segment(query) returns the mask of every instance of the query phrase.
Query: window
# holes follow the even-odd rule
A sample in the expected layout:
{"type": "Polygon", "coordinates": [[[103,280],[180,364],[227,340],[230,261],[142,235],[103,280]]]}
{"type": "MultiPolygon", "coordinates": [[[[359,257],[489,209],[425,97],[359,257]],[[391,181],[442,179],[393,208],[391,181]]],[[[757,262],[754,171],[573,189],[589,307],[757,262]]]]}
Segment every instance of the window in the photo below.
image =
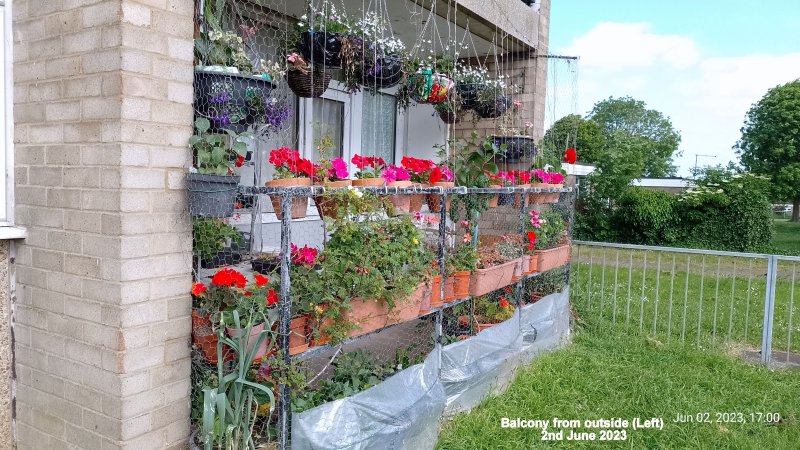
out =
{"type": "Polygon", "coordinates": [[[397,106],[396,98],[392,95],[379,92],[374,94],[366,93],[362,95],[361,148],[364,154],[373,154],[382,158],[387,161],[394,161],[397,137],[397,106]]]}
{"type": "Polygon", "coordinates": [[[0,120],[3,124],[0,128],[0,144],[4,150],[0,161],[0,172],[4,175],[0,185],[0,203],[4,206],[0,208],[0,239],[12,239],[26,237],[23,229],[14,227],[14,199],[13,190],[14,180],[13,176],[14,162],[13,129],[14,125],[12,109],[13,101],[13,92],[12,59],[13,41],[11,31],[11,2],[0,0],[0,34],[3,38],[3,44],[0,48],[0,59],[3,65],[0,71],[0,99],[2,99],[2,106],[0,106],[0,120]]]}

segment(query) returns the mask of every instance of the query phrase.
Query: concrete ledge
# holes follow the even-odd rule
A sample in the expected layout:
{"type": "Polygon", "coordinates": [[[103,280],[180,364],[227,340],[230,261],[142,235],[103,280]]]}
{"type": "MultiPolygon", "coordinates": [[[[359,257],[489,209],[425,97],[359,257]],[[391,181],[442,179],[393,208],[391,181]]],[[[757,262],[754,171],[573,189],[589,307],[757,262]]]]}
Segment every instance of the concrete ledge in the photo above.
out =
{"type": "Polygon", "coordinates": [[[23,239],[27,238],[27,231],[25,228],[13,226],[0,226],[0,240],[6,240],[23,239]]]}
{"type": "MultiPolygon", "coordinates": [[[[506,52],[516,52],[539,47],[538,38],[539,13],[519,0],[496,0],[492,1],[480,0],[457,0],[458,8],[458,14],[455,20],[459,26],[465,27],[469,21],[469,28],[471,32],[492,42],[496,33],[508,33],[510,43],[497,42],[506,52]]],[[[437,0],[437,13],[446,14],[450,2],[443,0],[437,0]]]]}

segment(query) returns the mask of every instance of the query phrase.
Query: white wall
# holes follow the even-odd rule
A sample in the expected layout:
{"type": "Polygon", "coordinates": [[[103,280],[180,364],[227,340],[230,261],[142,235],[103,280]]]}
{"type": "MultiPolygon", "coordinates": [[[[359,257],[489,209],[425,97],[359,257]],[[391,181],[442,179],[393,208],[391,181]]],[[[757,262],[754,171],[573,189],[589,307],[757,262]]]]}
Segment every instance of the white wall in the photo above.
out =
{"type": "Polygon", "coordinates": [[[436,150],[433,145],[441,145],[445,144],[448,132],[448,126],[441,121],[431,105],[416,104],[412,104],[405,113],[407,117],[406,124],[406,150],[404,154],[411,157],[430,159],[435,159],[436,150]]]}

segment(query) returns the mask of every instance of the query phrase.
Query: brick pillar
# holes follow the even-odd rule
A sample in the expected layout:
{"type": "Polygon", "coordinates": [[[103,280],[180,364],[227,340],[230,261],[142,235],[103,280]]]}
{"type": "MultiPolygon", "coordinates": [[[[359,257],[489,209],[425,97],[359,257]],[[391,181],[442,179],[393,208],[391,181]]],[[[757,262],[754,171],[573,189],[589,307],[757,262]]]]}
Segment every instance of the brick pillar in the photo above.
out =
{"type": "Polygon", "coordinates": [[[192,156],[186,142],[191,134],[193,1],[181,0],[14,0],[16,211],[18,224],[27,228],[30,236],[17,250],[17,302],[15,306],[16,408],[16,436],[18,449],[155,449],[184,448],[189,431],[191,234],[185,211],[184,174],[192,156]]]}

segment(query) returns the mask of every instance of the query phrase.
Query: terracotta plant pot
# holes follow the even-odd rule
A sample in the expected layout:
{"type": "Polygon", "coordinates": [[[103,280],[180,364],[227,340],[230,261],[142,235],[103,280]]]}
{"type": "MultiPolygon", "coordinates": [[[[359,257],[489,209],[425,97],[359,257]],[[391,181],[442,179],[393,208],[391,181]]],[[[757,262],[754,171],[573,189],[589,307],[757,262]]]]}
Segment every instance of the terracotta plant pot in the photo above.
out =
{"type": "MultiPolygon", "coordinates": [[[[313,198],[319,213],[320,217],[329,217],[335,219],[337,218],[336,211],[336,205],[332,198],[327,198],[323,195],[318,195],[313,198]]],[[[324,182],[323,187],[328,188],[344,188],[352,185],[352,180],[341,180],[325,183],[324,182]]]]}
{"type": "Polygon", "coordinates": [[[518,260],[513,260],[500,265],[484,269],[477,269],[472,275],[470,283],[470,294],[472,297],[483,295],[511,284],[515,269],[518,260]]]}
{"type": "MultiPolygon", "coordinates": [[[[546,204],[557,203],[560,197],[560,193],[529,193],[529,202],[532,204],[546,204]]],[[[534,183],[529,187],[538,188],[563,188],[563,184],[554,184],[538,183],[534,183]]]]}
{"type": "Polygon", "coordinates": [[[445,289],[443,301],[446,303],[451,302],[457,299],[455,292],[455,278],[451,276],[445,279],[445,289]]]}
{"type": "Polygon", "coordinates": [[[399,323],[412,320],[418,317],[422,303],[427,293],[427,287],[425,283],[421,283],[416,288],[409,296],[396,302],[395,306],[389,313],[389,322],[392,324],[399,323]]]}
{"type": "MultiPolygon", "coordinates": [[[[429,209],[430,213],[438,213],[440,210],[440,199],[441,197],[437,194],[429,194],[427,197],[427,202],[429,209]]],[[[451,188],[455,186],[455,182],[438,182],[433,184],[433,187],[451,188]]],[[[448,196],[445,206],[445,210],[448,211],[450,210],[452,196],[448,196]]]]}
{"type": "MultiPolygon", "coordinates": [[[[319,337],[316,339],[312,338],[312,330],[313,326],[309,323],[309,346],[311,347],[327,345],[331,340],[330,336],[322,332],[319,333],[319,337]]],[[[333,324],[333,320],[330,318],[325,318],[318,324],[319,330],[325,329],[324,328],[333,324]]]]}
{"type": "Polygon", "coordinates": [[[427,283],[423,283],[424,289],[420,303],[419,311],[419,315],[423,315],[428,313],[431,309],[431,289],[427,283]]]}
{"type": "Polygon", "coordinates": [[[496,325],[498,325],[498,323],[480,323],[476,321],[476,330],[478,333],[485,330],[490,328],[496,325]]]}
{"type": "Polygon", "coordinates": [[[441,276],[436,276],[431,279],[431,291],[430,304],[431,308],[437,308],[443,306],[443,301],[441,295],[441,276]]]}
{"type": "Polygon", "coordinates": [[[307,350],[309,346],[307,334],[308,317],[304,315],[292,319],[290,323],[289,350],[289,354],[293,356],[301,353],[307,350]]]}
{"type": "MultiPolygon", "coordinates": [[[[269,181],[264,184],[268,187],[286,187],[311,186],[311,179],[298,177],[294,178],[278,179],[269,181]]],[[[294,197],[292,200],[292,208],[291,213],[292,219],[296,219],[305,218],[307,214],[308,201],[307,197],[294,197]]],[[[278,219],[282,219],[281,195],[274,195],[270,197],[276,215],[278,219]]]]}
{"type": "MultiPolygon", "coordinates": [[[[250,333],[248,341],[248,347],[247,351],[251,352],[255,345],[259,335],[264,329],[264,323],[254,326],[250,329],[250,333]]],[[[267,355],[271,345],[270,339],[265,339],[263,341],[256,351],[254,361],[258,361],[267,355]]],[[[244,329],[238,329],[226,327],[226,334],[231,337],[236,338],[242,335],[244,329]]]]}
{"type": "MultiPolygon", "coordinates": [[[[193,330],[192,336],[194,345],[200,350],[204,358],[209,364],[216,365],[219,357],[217,352],[218,336],[210,327],[206,327],[193,330]]],[[[223,346],[224,358],[225,361],[229,361],[234,357],[233,353],[227,346],[223,346]]]]}
{"type": "MultiPolygon", "coordinates": [[[[398,194],[394,195],[388,195],[394,207],[396,213],[409,214],[411,211],[411,205],[412,195],[406,194],[398,194]]],[[[403,181],[396,181],[388,183],[386,187],[399,187],[403,188],[410,187],[414,185],[411,181],[405,180],[403,181]]]]}
{"type": "MultiPolygon", "coordinates": [[[[427,194],[411,194],[410,212],[413,213],[420,212],[422,208],[422,205],[426,202],[427,194]]],[[[426,188],[431,186],[424,184],[420,184],[418,183],[414,185],[421,188],[426,188]]]]}
{"type": "MultiPolygon", "coordinates": [[[[489,208],[494,208],[498,206],[498,205],[500,194],[496,194],[489,200],[488,204],[489,208]]],[[[490,188],[498,188],[503,187],[500,185],[489,185],[490,188]]]]}
{"type": "MultiPolygon", "coordinates": [[[[526,206],[528,206],[528,194],[515,194],[514,199],[514,206],[515,208],[519,208],[522,206],[521,203],[524,199],[525,205],[526,206]]],[[[532,186],[529,184],[523,184],[515,186],[518,188],[528,188],[532,186]]]]}
{"type": "Polygon", "coordinates": [[[366,300],[359,298],[355,298],[350,301],[351,310],[347,311],[343,311],[343,317],[349,322],[357,326],[358,328],[349,332],[349,336],[353,337],[362,335],[379,329],[389,325],[389,308],[387,304],[381,301],[373,299],[366,300]]]}
{"type": "Polygon", "coordinates": [[[570,244],[566,244],[552,249],[536,251],[535,253],[537,258],[537,271],[541,272],[545,272],[557,267],[563,266],[569,262],[570,256],[570,244]]]}
{"type": "MultiPolygon", "coordinates": [[[[550,193],[547,199],[547,203],[558,203],[560,199],[560,193],[556,192],[557,193],[550,193]]],[[[555,188],[563,188],[563,184],[552,184],[548,187],[555,188]]]]}
{"type": "Polygon", "coordinates": [[[512,279],[512,283],[515,283],[521,279],[524,274],[523,269],[523,263],[524,257],[521,257],[516,260],[517,264],[515,265],[515,269],[513,278],[512,279]]]}
{"type": "Polygon", "coordinates": [[[522,263],[521,268],[521,274],[522,276],[526,275],[530,273],[530,259],[527,255],[523,255],[521,259],[522,263]]]}
{"type": "Polygon", "coordinates": [[[538,271],[538,257],[535,255],[526,255],[522,257],[528,260],[528,264],[527,266],[528,270],[525,274],[530,274],[534,273],[538,271]]]}
{"type": "Polygon", "coordinates": [[[453,273],[454,285],[454,293],[456,298],[459,299],[466,298],[469,294],[469,288],[471,275],[471,271],[461,271],[453,273]]]}
{"type": "Polygon", "coordinates": [[[192,322],[192,329],[194,330],[203,328],[207,327],[211,327],[211,321],[209,315],[205,314],[201,315],[199,311],[193,309],[191,314],[192,322]]]}
{"type": "Polygon", "coordinates": [[[355,179],[351,180],[352,186],[357,187],[380,187],[385,185],[385,180],[380,177],[375,178],[371,178],[355,179]]]}

